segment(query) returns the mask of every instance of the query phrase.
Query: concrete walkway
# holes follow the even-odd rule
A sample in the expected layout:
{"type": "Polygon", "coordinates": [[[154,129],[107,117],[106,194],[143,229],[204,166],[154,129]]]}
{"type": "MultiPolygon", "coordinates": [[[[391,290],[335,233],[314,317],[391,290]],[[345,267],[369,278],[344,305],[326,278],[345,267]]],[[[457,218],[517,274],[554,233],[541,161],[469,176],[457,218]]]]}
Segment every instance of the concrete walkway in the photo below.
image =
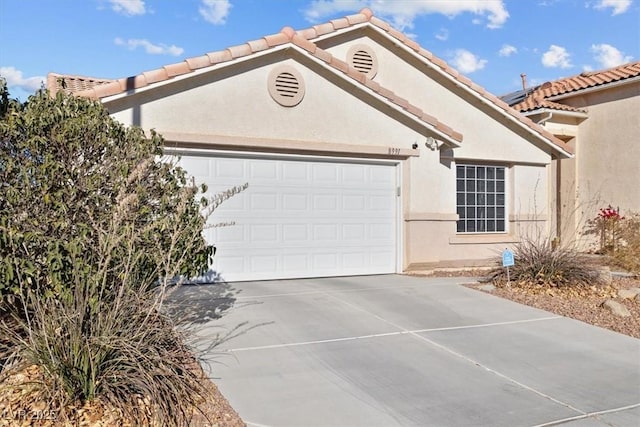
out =
{"type": "Polygon", "coordinates": [[[273,426],[599,426],[640,426],[640,340],[505,300],[459,285],[472,279],[428,278],[388,275],[376,276],[255,282],[182,288],[183,303],[199,311],[199,334],[211,343],[216,335],[234,331],[238,334],[210,352],[210,376],[250,427],[273,426]]]}

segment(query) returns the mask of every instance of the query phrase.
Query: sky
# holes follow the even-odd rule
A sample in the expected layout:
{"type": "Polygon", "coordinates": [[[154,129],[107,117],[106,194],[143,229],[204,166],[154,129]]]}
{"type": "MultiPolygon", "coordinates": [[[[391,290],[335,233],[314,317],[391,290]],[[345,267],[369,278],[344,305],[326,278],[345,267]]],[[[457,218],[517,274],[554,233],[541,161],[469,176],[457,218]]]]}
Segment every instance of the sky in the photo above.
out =
{"type": "Polygon", "coordinates": [[[528,87],[584,72],[603,69],[640,59],[640,0],[0,0],[0,75],[7,81],[11,97],[24,100],[42,86],[49,72],[105,78],[122,78],[243,43],[276,33],[286,26],[301,29],[359,12],[364,7],[370,8],[377,17],[386,21],[481,86],[498,96],[522,89],[521,73],[527,74],[528,87]]]}

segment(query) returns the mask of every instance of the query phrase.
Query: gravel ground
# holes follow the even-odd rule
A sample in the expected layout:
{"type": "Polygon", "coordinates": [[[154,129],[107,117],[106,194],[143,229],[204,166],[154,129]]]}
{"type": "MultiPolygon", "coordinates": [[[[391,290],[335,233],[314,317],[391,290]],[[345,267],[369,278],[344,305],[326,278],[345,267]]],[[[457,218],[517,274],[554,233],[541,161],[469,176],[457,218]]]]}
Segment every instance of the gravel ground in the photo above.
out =
{"type": "MultiPolygon", "coordinates": [[[[633,298],[622,298],[618,295],[620,290],[627,289],[640,288],[640,278],[613,278],[611,285],[597,286],[556,287],[536,285],[513,284],[509,287],[500,284],[493,290],[485,292],[523,304],[571,318],[637,338],[640,338],[640,296],[633,298]],[[613,300],[625,306],[630,313],[629,317],[618,317],[602,305],[606,300],[613,300]]],[[[469,284],[471,288],[480,288],[484,284],[469,284]]]]}

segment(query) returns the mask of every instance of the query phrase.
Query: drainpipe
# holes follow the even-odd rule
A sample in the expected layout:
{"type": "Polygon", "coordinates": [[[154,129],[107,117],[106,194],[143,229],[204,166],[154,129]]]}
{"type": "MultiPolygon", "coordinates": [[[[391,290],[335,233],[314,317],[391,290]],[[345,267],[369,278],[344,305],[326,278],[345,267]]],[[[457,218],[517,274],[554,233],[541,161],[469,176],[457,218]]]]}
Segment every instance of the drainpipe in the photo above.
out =
{"type": "Polygon", "coordinates": [[[553,112],[548,112],[548,115],[545,117],[544,117],[537,122],[537,124],[542,125],[544,125],[545,122],[549,120],[553,117],[553,112]]]}

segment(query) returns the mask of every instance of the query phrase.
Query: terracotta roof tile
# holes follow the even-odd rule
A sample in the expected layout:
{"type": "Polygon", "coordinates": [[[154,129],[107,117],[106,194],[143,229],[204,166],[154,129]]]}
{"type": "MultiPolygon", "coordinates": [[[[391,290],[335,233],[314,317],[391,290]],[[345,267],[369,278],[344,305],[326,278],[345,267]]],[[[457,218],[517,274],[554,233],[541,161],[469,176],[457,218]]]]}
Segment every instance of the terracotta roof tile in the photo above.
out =
{"type": "Polygon", "coordinates": [[[228,50],[224,50],[222,51],[211,52],[206,55],[209,57],[211,64],[216,64],[229,61],[233,59],[232,55],[231,54],[228,50]]]}
{"type": "Polygon", "coordinates": [[[292,37],[292,41],[298,46],[302,48],[311,53],[313,53],[317,50],[317,46],[313,43],[309,41],[305,38],[297,34],[292,37]]]}
{"type": "Polygon", "coordinates": [[[167,65],[163,67],[165,70],[169,78],[188,73],[188,72],[192,71],[189,66],[189,65],[185,60],[183,62],[172,64],[167,65]]]}
{"type": "Polygon", "coordinates": [[[210,65],[211,65],[211,63],[210,58],[206,55],[196,57],[188,58],[185,60],[189,65],[189,67],[193,70],[206,67],[210,65]]]}
{"type": "Polygon", "coordinates": [[[587,89],[640,76],[640,61],[634,62],[603,70],[591,72],[584,72],[578,75],[573,76],[555,81],[545,83],[537,87],[533,88],[526,98],[512,107],[518,111],[525,112],[541,108],[549,108],[567,111],[572,111],[583,112],[584,110],[575,108],[559,103],[548,101],[547,98],[562,95],[569,94],[576,91],[587,89]]]}
{"type": "Polygon", "coordinates": [[[268,42],[263,38],[261,39],[255,40],[247,42],[247,43],[251,49],[252,52],[257,52],[265,50],[269,48],[270,46],[268,42]]]}
{"type": "Polygon", "coordinates": [[[165,69],[161,68],[162,69],[156,69],[148,71],[142,73],[145,77],[148,84],[150,84],[169,79],[167,73],[165,69]]]}
{"type": "Polygon", "coordinates": [[[350,26],[349,20],[345,18],[341,18],[339,19],[335,19],[330,21],[335,31],[336,30],[346,28],[350,26]]]}
{"type": "Polygon", "coordinates": [[[74,93],[90,89],[95,86],[107,84],[113,82],[113,79],[102,79],[90,77],[69,75],[65,75],[54,73],[50,73],[47,79],[47,86],[50,92],[55,95],[56,92],[60,91],[64,91],[68,93],[74,93]]]}
{"type": "Polygon", "coordinates": [[[242,57],[249,55],[253,52],[250,45],[246,43],[245,44],[228,47],[227,50],[230,54],[233,59],[239,58],[242,57]]]}
{"type": "MultiPolygon", "coordinates": [[[[429,63],[438,67],[452,79],[506,112],[535,131],[544,135],[554,144],[569,152],[567,145],[556,139],[543,129],[524,116],[516,113],[505,104],[498,101],[485,90],[466,77],[461,75],[444,61],[421,47],[403,33],[391,27],[390,24],[374,16],[370,9],[365,8],[358,13],[309,28],[297,31],[289,27],[283,28],[280,33],[266,36],[259,40],[252,41],[220,51],[212,52],[206,55],[185,60],[181,65],[175,64],[162,69],[152,70],[142,73],[140,78],[134,78],[136,88],[166,80],[176,75],[187,73],[200,68],[221,63],[291,42],[333,67],[359,82],[363,81],[362,76],[352,69],[343,61],[338,60],[323,50],[313,46],[312,40],[327,34],[367,22],[383,31],[425,59],[429,63]]],[[[394,100],[394,94],[369,79],[364,79],[365,86],[390,100],[394,100]]],[[[90,85],[72,91],[82,96],[96,96],[96,91],[88,91],[94,87],[90,85]]],[[[94,85],[108,84],[110,88],[103,88],[99,94],[107,93],[112,94],[114,88],[108,79],[94,85]]],[[[461,138],[460,134],[441,124],[439,129],[445,129],[453,139],[461,138]]],[[[436,119],[423,113],[420,118],[435,126],[439,123],[436,119]]],[[[567,84],[560,89],[556,86],[548,88],[558,93],[567,88],[567,84]]],[[[405,109],[410,112],[414,111],[410,105],[405,109]]]]}
{"type": "Polygon", "coordinates": [[[276,34],[266,36],[263,38],[267,43],[269,47],[272,47],[284,44],[290,41],[290,38],[286,35],[281,32],[276,34]]]}
{"type": "Polygon", "coordinates": [[[316,32],[317,36],[319,36],[330,33],[334,31],[334,26],[330,23],[323,23],[325,24],[321,24],[313,26],[313,28],[316,32]]]}

